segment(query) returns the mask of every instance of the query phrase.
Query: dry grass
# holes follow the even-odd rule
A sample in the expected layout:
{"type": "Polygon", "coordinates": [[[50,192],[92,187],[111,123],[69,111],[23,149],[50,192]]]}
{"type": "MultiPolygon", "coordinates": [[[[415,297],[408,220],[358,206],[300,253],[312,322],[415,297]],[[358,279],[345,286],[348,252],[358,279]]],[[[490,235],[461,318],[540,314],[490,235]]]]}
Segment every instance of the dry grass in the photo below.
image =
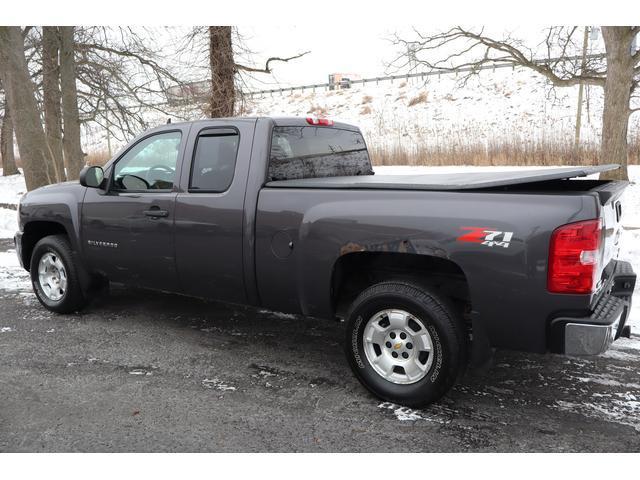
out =
{"type": "Polygon", "coordinates": [[[94,166],[102,166],[111,158],[107,150],[101,150],[97,151],[89,152],[85,158],[87,165],[94,166]]]}
{"type": "MultiPolygon", "coordinates": [[[[514,141],[505,143],[490,143],[486,146],[478,145],[418,146],[412,149],[404,148],[400,145],[389,147],[369,146],[373,165],[405,165],[428,166],[461,165],[488,166],[505,166],[509,165],[526,166],[585,165],[594,165],[599,163],[599,147],[594,145],[575,149],[572,143],[563,143],[521,142],[514,141]]],[[[629,164],[639,164],[640,150],[640,142],[635,142],[630,145],[629,164]]]]}
{"type": "Polygon", "coordinates": [[[308,111],[307,110],[307,114],[313,114],[319,116],[326,116],[328,112],[326,108],[319,105],[311,105],[308,111]]]}
{"type": "MultiPolygon", "coordinates": [[[[499,143],[490,141],[487,147],[477,144],[465,144],[442,146],[418,146],[410,150],[399,145],[388,147],[368,145],[373,165],[404,165],[427,166],[463,165],[484,166],[507,166],[511,165],[528,166],[581,165],[596,165],[599,161],[599,147],[594,145],[575,150],[571,143],[553,142],[525,143],[514,141],[499,143]]],[[[104,165],[110,158],[107,149],[89,152],[86,157],[87,165],[104,165]]],[[[629,164],[640,164],[640,136],[629,143],[629,164]]],[[[372,110],[366,104],[360,111],[360,115],[369,114],[372,110]]],[[[16,163],[21,166],[20,157],[16,155],[16,163]]]]}
{"type": "Polygon", "coordinates": [[[364,95],[366,96],[363,96],[361,104],[364,105],[371,103],[373,99],[373,97],[369,95],[364,95]]]}
{"type": "Polygon", "coordinates": [[[420,94],[413,98],[408,102],[408,107],[412,107],[418,104],[422,103],[426,103],[428,98],[428,92],[423,90],[420,94]]]}
{"type": "Polygon", "coordinates": [[[361,114],[359,115],[364,115],[371,114],[372,110],[370,106],[368,105],[366,105],[362,107],[359,113],[361,114]]]}

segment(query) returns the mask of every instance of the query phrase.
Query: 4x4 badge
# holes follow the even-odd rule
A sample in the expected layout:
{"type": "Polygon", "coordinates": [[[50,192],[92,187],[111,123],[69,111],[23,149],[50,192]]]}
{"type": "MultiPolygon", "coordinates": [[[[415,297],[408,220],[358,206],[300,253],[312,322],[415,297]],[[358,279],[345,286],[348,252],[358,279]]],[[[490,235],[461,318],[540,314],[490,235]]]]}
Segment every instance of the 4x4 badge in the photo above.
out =
{"type": "Polygon", "coordinates": [[[499,246],[505,248],[509,247],[513,236],[513,232],[495,230],[488,227],[461,227],[462,230],[467,230],[467,232],[457,238],[457,241],[473,243],[479,243],[490,247],[499,246]]]}

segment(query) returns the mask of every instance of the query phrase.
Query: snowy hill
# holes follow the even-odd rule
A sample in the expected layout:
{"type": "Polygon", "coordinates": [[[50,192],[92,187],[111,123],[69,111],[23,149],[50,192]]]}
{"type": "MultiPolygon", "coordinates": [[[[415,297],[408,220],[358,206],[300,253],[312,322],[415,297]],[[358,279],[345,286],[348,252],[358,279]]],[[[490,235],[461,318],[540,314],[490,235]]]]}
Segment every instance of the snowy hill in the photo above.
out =
{"type": "MultiPolygon", "coordinates": [[[[318,89],[248,98],[245,113],[249,115],[304,116],[315,114],[360,125],[370,146],[386,147],[399,146],[410,148],[416,144],[432,146],[471,145],[486,145],[490,142],[513,142],[572,143],[575,125],[578,87],[552,89],[544,78],[527,70],[498,69],[494,71],[483,71],[463,86],[459,85],[461,79],[451,75],[434,76],[403,81],[358,84],[349,89],[332,91],[318,89]]],[[[582,138],[586,143],[597,144],[600,138],[603,93],[601,88],[589,87],[586,91],[582,123],[582,138]]],[[[632,119],[631,135],[638,135],[640,115],[632,119]]]]}

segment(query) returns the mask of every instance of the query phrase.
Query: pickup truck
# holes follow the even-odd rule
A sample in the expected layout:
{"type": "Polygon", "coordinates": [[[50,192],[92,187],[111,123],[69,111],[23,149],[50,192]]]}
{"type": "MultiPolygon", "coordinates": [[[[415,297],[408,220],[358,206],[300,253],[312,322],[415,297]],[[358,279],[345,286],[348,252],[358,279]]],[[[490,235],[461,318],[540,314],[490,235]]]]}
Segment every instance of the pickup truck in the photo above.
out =
{"type": "Polygon", "coordinates": [[[468,365],[486,364],[494,348],[582,355],[600,355],[618,336],[630,334],[627,320],[636,277],[629,263],[618,259],[623,182],[592,179],[596,173],[618,168],[614,165],[501,172],[415,175],[374,175],[364,138],[357,127],[319,118],[228,118],[163,125],[137,137],[103,167],[85,167],[79,180],[40,188],[24,195],[19,206],[19,231],[14,238],[22,266],[30,272],[35,294],[45,308],[63,314],[84,308],[96,290],[109,281],[313,317],[342,319],[345,324],[345,352],[352,371],[365,387],[384,400],[416,407],[435,401],[449,390],[468,365]]]}

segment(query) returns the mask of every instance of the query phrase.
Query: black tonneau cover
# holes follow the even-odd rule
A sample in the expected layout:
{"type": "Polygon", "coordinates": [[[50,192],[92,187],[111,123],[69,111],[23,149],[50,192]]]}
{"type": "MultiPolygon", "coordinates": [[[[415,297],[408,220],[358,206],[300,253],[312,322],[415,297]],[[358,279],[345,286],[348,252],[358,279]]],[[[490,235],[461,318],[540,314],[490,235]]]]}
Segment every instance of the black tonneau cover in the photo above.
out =
{"type": "Polygon", "coordinates": [[[518,170],[502,172],[472,172],[439,174],[403,175],[368,175],[341,177],[312,178],[272,181],[267,183],[266,187],[285,188],[349,189],[387,189],[418,190],[470,190],[539,182],[546,181],[582,177],[619,168],[618,164],[609,164],[598,166],[552,168],[544,168],[532,170],[518,170]]]}

